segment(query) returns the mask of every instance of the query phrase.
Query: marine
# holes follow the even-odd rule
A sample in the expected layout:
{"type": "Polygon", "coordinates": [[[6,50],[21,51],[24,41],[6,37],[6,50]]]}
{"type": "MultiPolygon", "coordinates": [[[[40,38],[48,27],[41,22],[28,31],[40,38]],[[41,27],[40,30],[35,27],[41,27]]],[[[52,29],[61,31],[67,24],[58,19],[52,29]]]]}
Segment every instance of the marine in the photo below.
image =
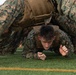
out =
{"type": "Polygon", "coordinates": [[[2,35],[2,34],[7,31],[8,31],[9,27],[11,26],[12,28],[16,28],[20,27],[19,28],[21,27],[21,29],[32,26],[37,25],[43,25],[41,24],[45,23],[46,19],[50,18],[50,16],[53,20],[54,18],[54,24],[56,20],[59,23],[57,24],[60,28],[61,29],[67,33],[71,36],[71,39],[73,43],[74,47],[76,47],[76,40],[75,42],[76,36],[76,11],[75,13],[76,7],[76,1],[74,0],[70,1],[72,0],[46,0],[48,1],[44,0],[37,0],[39,1],[31,0],[32,1],[28,0],[6,0],[0,7],[0,36],[1,34],[0,39],[2,35]]]}
{"type": "Polygon", "coordinates": [[[36,26],[32,28],[34,29],[30,31],[27,37],[24,42],[23,55],[25,58],[37,58],[35,57],[39,58],[37,57],[39,52],[42,54],[43,54],[43,55],[45,59],[45,56],[42,52],[43,50],[48,51],[49,50],[53,51],[57,54],[59,54],[63,56],[71,56],[71,52],[72,54],[74,52],[74,48],[72,43],[68,36],[65,32],[60,29],[59,28],[58,26],[54,26],[50,25],[53,27],[55,33],[53,36],[53,31],[50,30],[52,30],[49,25],[45,26],[46,25],[42,26],[36,26]],[[62,50],[58,50],[63,47],[64,47],[68,50],[68,55],[66,55],[67,53],[62,50]]]}

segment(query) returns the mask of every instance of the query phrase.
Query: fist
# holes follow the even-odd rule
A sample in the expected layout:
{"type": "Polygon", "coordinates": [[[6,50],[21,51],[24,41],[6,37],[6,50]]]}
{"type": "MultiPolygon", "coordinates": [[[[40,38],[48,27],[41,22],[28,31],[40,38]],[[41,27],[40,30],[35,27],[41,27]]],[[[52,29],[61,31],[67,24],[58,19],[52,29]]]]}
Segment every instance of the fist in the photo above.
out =
{"type": "Polygon", "coordinates": [[[38,59],[45,60],[46,59],[46,55],[41,52],[39,52],[37,53],[38,59]]]}
{"type": "Polygon", "coordinates": [[[68,48],[67,50],[66,46],[64,46],[60,45],[59,51],[62,56],[64,56],[68,55],[68,48]]]}

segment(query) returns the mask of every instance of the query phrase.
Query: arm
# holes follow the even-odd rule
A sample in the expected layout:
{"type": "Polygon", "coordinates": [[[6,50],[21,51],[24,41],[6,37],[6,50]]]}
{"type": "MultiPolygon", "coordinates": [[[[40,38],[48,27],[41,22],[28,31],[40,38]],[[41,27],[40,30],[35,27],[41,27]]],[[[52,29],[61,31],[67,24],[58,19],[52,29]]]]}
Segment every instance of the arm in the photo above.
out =
{"type": "Polygon", "coordinates": [[[24,42],[23,55],[25,58],[33,58],[37,59],[44,60],[46,59],[46,55],[42,53],[42,50],[37,50],[35,45],[34,42],[36,40],[32,39],[29,39],[25,38],[24,42]]]}
{"type": "Polygon", "coordinates": [[[59,51],[62,56],[67,56],[68,54],[68,48],[65,46],[60,45],[59,51]]]}
{"type": "Polygon", "coordinates": [[[37,55],[38,59],[43,60],[45,60],[46,59],[46,55],[45,54],[41,52],[37,52],[37,55]]]}
{"type": "Polygon", "coordinates": [[[70,39],[66,33],[61,30],[59,30],[60,35],[59,39],[60,45],[59,51],[62,56],[68,56],[73,53],[71,52],[74,52],[74,48],[70,39]]]}
{"type": "Polygon", "coordinates": [[[25,58],[36,58],[37,60],[37,54],[38,50],[37,50],[35,41],[36,41],[34,38],[34,32],[35,34],[34,30],[31,30],[28,34],[26,38],[25,36],[24,43],[23,53],[22,53],[25,58]]]}
{"type": "Polygon", "coordinates": [[[24,42],[23,55],[24,57],[29,58],[33,58],[38,59],[45,60],[46,57],[45,54],[42,53],[43,50],[41,49],[37,49],[36,46],[35,40],[36,41],[34,37],[34,31],[33,30],[31,31],[30,32],[26,38],[25,38],[24,42]]]}

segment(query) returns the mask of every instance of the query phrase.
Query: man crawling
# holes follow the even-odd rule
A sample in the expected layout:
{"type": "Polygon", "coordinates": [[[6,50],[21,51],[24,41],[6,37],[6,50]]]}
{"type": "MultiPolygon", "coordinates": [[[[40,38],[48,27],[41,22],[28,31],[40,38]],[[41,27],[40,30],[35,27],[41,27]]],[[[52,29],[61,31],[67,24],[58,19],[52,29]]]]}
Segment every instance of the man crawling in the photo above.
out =
{"type": "Polygon", "coordinates": [[[73,50],[74,49],[72,44],[69,38],[66,33],[65,33],[61,30],[60,30],[58,26],[46,25],[42,25],[44,26],[35,26],[32,31],[28,34],[27,38],[24,43],[23,56],[27,58],[35,58],[43,60],[44,60],[48,57],[43,53],[43,49],[44,50],[48,51],[47,50],[53,51],[58,54],[64,57],[69,56],[73,50]]]}

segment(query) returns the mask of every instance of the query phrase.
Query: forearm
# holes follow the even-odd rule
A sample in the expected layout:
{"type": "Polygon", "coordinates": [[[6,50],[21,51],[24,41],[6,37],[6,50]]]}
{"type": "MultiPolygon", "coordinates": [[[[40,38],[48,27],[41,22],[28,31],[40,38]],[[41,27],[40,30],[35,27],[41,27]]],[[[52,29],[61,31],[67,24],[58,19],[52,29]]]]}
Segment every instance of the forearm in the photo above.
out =
{"type": "MultiPolygon", "coordinates": [[[[36,52],[35,39],[33,39],[34,32],[32,31],[28,33],[30,34],[26,35],[28,36],[24,38],[24,43],[23,54],[25,57],[29,54],[31,53],[32,57],[33,57],[35,52],[36,52]]],[[[31,57],[30,56],[30,58],[31,58],[31,57]]]]}
{"type": "Polygon", "coordinates": [[[60,39],[60,46],[61,44],[63,48],[64,45],[66,47],[68,51],[68,55],[69,55],[74,52],[74,47],[70,39],[66,33],[61,30],[60,31],[61,34],[60,39]]]}

